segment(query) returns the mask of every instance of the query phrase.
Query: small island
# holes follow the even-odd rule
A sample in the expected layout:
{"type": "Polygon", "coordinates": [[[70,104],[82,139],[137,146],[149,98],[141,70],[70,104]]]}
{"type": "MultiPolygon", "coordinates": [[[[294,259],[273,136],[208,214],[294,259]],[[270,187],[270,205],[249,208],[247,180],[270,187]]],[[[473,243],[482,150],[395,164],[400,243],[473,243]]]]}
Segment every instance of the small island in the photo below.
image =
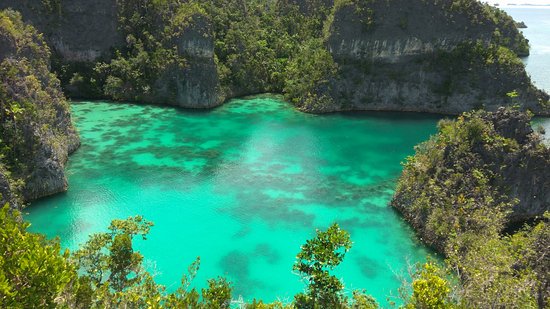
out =
{"type": "Polygon", "coordinates": [[[523,29],[528,28],[526,24],[524,23],[526,22],[521,21],[519,22],[517,22],[515,23],[517,28],[519,29],[523,29]]]}

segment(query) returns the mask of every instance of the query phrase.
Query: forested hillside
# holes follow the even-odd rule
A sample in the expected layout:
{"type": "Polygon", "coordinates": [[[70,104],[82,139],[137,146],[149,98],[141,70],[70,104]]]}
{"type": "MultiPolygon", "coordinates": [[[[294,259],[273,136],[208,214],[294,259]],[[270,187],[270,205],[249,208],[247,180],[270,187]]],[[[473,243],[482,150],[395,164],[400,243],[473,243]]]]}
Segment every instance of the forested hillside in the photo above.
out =
{"type": "Polygon", "coordinates": [[[407,159],[392,204],[415,229],[421,240],[446,256],[450,268],[456,271],[463,284],[459,295],[468,307],[479,308],[499,307],[506,308],[536,307],[545,308],[549,305],[550,269],[550,230],[548,226],[550,203],[550,149],[541,140],[541,136],[531,128],[530,115],[503,108],[494,113],[480,112],[465,113],[455,121],[440,121],[438,134],[416,148],[416,155],[407,159]]]}
{"type": "Polygon", "coordinates": [[[0,204],[9,201],[13,207],[19,208],[26,201],[64,191],[68,185],[63,169],[69,154],[79,146],[79,138],[71,121],[70,108],[60,88],[59,80],[50,70],[49,62],[50,52],[41,36],[34,28],[23,23],[20,14],[14,11],[0,11],[0,204]]]}
{"type": "Polygon", "coordinates": [[[91,2],[79,0],[71,1],[6,0],[0,6],[21,10],[26,20],[43,32],[54,53],[53,64],[67,94],[76,98],[104,98],[203,108],[219,105],[229,98],[266,92],[282,93],[301,110],[312,112],[326,112],[342,110],[371,110],[424,111],[455,114],[481,107],[492,110],[502,105],[518,104],[539,114],[548,114],[548,96],[533,86],[518,57],[529,54],[528,42],[516,28],[513,19],[502,11],[474,0],[354,1],[289,0],[285,1],[229,0],[190,1],[176,0],[143,1],[105,0],[91,2]],[[513,101],[505,94],[516,91],[518,99],[513,101]]]}

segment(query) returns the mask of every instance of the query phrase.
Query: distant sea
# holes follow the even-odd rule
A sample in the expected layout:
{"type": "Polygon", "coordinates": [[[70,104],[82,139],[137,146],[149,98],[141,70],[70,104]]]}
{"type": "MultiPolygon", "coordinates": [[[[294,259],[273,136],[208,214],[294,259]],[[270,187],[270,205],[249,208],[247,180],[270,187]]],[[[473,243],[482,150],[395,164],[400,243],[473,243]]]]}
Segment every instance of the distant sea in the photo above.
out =
{"type": "Polygon", "coordinates": [[[516,20],[525,22],[528,28],[524,29],[520,29],[529,41],[531,48],[531,52],[530,56],[523,59],[526,65],[527,70],[536,86],[550,93],[550,6],[511,6],[502,8],[516,20]]]}
{"type": "MultiPolygon", "coordinates": [[[[521,30],[529,41],[531,48],[530,56],[523,59],[527,70],[533,82],[537,87],[550,93],[550,6],[509,6],[501,8],[513,17],[517,21],[524,21],[528,28],[521,30]]],[[[535,125],[544,127],[546,132],[546,139],[550,144],[550,117],[544,117],[535,119],[535,125]]]]}

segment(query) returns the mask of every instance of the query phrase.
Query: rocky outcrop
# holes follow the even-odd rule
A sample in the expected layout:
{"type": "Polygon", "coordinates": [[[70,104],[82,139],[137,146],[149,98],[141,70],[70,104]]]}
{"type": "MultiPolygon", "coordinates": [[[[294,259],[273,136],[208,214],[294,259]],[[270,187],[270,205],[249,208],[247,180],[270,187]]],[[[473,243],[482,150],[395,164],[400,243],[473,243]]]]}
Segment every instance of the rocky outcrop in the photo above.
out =
{"type": "MultiPolygon", "coordinates": [[[[98,89],[91,89],[90,83],[97,83],[101,76],[93,76],[93,69],[97,62],[109,62],[114,55],[115,50],[126,49],[127,39],[124,28],[120,21],[120,1],[110,0],[89,1],[85,0],[61,1],[49,1],[57,4],[45,5],[48,1],[36,0],[8,0],[0,2],[0,8],[12,8],[22,12],[24,20],[32,24],[42,33],[52,50],[56,62],[55,68],[68,95],[77,98],[105,98],[101,84],[98,89]]],[[[125,100],[138,100],[150,103],[174,105],[189,108],[210,108],[221,104],[224,98],[220,91],[217,68],[214,59],[214,46],[211,25],[203,16],[197,15],[192,18],[193,22],[173,40],[173,47],[177,48],[179,55],[186,57],[186,66],[183,70],[176,66],[167,66],[150,84],[151,91],[145,94],[128,91],[129,95],[119,97],[125,100]]],[[[152,26],[161,29],[165,26],[159,18],[153,18],[159,20],[152,26]]]]}
{"type": "Polygon", "coordinates": [[[403,0],[393,1],[376,0],[367,2],[351,1],[335,6],[328,30],[327,46],[340,68],[339,74],[333,78],[329,92],[335,104],[319,108],[324,112],[346,110],[379,110],[418,111],[457,114],[475,108],[494,110],[503,105],[511,105],[521,102],[524,108],[539,114],[546,114],[550,112],[543,104],[549,100],[548,95],[536,89],[532,84],[520,60],[504,49],[508,48],[521,56],[528,55],[527,42],[514,26],[513,20],[502,12],[483,5],[476,1],[446,1],[403,0]],[[511,99],[507,94],[517,91],[517,97],[511,99]]]}
{"type": "Polygon", "coordinates": [[[529,27],[524,23],[526,22],[521,21],[520,22],[516,22],[516,27],[519,29],[525,29],[529,27]]]}
{"type": "Polygon", "coordinates": [[[421,238],[428,244],[443,252],[449,239],[463,233],[485,233],[496,227],[516,226],[543,216],[550,208],[550,148],[541,142],[541,136],[532,130],[529,116],[516,110],[501,108],[493,113],[483,112],[464,114],[457,121],[440,123],[440,132],[425,143],[418,146],[416,155],[408,160],[391,203],[417,231],[421,238]],[[485,218],[491,218],[492,222],[487,222],[485,218]]]}
{"type": "Polygon", "coordinates": [[[160,77],[155,81],[153,95],[149,100],[155,103],[174,105],[190,108],[211,108],[219,105],[224,102],[224,97],[220,87],[220,83],[216,64],[214,60],[214,44],[211,26],[205,16],[199,15],[192,16],[193,24],[186,28],[177,36],[173,40],[173,45],[177,47],[178,55],[186,60],[186,65],[183,70],[176,66],[172,66],[162,73],[160,77]]]}
{"type": "Polygon", "coordinates": [[[7,202],[12,208],[17,209],[21,207],[21,199],[16,195],[17,189],[14,185],[9,172],[4,166],[0,164],[0,206],[4,206],[7,202]]]}
{"type": "Polygon", "coordinates": [[[110,57],[113,47],[124,46],[125,38],[118,30],[117,6],[116,0],[72,1],[5,0],[0,3],[0,9],[11,8],[20,12],[24,21],[33,25],[39,32],[43,34],[52,52],[67,62],[85,62],[94,61],[103,57],[110,57]]]}
{"type": "Polygon", "coordinates": [[[68,188],[64,168],[68,155],[77,149],[80,143],[78,135],[71,121],[70,107],[63,95],[57,78],[49,70],[49,50],[42,38],[33,27],[24,24],[18,12],[8,10],[0,12],[0,40],[3,44],[0,50],[0,128],[2,132],[0,143],[0,186],[1,200],[10,202],[14,206],[21,207],[23,202],[64,191],[68,188]]]}
{"type": "MultiPolygon", "coordinates": [[[[338,66],[338,73],[334,76],[317,76],[318,87],[308,87],[288,98],[306,112],[327,112],[347,110],[383,110],[431,112],[453,114],[479,108],[494,110],[503,105],[517,105],[541,115],[549,114],[547,95],[533,86],[518,56],[525,56],[529,54],[528,42],[517,29],[514,21],[502,11],[475,0],[375,0],[369,1],[347,0],[277,0],[275,12],[267,8],[254,11],[257,3],[230,0],[166,2],[111,0],[86,1],[20,0],[8,0],[0,2],[0,8],[11,7],[21,11],[25,19],[42,31],[54,54],[54,67],[67,94],[72,97],[105,98],[173,105],[192,108],[207,108],[219,105],[227,98],[265,91],[282,92],[289,88],[281,80],[288,79],[289,66],[310,40],[321,40],[338,66]],[[136,40],[141,42],[150,57],[158,55],[153,49],[160,48],[174,52],[186,62],[163,66],[153,59],[140,61],[136,40]],[[257,39],[273,46],[262,47],[247,41],[254,27],[270,27],[279,34],[257,39]],[[302,22],[307,35],[292,32],[295,26],[280,26],[286,23],[282,15],[296,13],[289,8],[296,6],[301,15],[294,22],[302,22]],[[97,63],[109,65],[117,49],[129,66],[121,69],[110,67],[99,73],[95,68],[97,63]],[[185,21],[185,28],[176,35],[166,35],[174,20],[185,21]],[[246,63],[250,57],[265,64],[262,68],[246,63]],[[250,30],[238,22],[255,21],[250,30]],[[147,35],[157,41],[148,42],[147,35]],[[153,63],[153,68],[143,66],[153,63]]],[[[299,67],[302,77],[292,76],[300,82],[311,70],[299,67]]]]}
{"type": "Polygon", "coordinates": [[[517,151],[502,154],[490,152],[482,153],[485,161],[493,166],[494,172],[500,175],[496,181],[507,195],[519,201],[508,217],[511,223],[519,223],[529,221],[536,217],[541,217],[545,212],[550,210],[550,161],[550,149],[542,143],[542,137],[533,130],[530,123],[531,119],[527,114],[501,108],[497,112],[486,115],[486,120],[492,123],[497,133],[502,137],[516,141],[519,146],[517,151]]]}

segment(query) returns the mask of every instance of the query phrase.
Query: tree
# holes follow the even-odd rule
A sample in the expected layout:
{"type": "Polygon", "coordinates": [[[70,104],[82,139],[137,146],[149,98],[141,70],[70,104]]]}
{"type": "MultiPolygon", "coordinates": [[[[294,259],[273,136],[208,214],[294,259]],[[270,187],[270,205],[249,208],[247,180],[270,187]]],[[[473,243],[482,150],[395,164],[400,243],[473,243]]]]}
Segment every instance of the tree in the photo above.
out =
{"type": "Polygon", "coordinates": [[[119,234],[121,235],[116,235],[110,249],[110,274],[109,279],[113,288],[117,291],[122,291],[129,283],[128,275],[141,263],[142,257],[139,253],[134,253],[132,245],[132,241],[130,236],[126,234],[119,234]]]}
{"type": "Polygon", "coordinates": [[[120,292],[133,283],[139,281],[143,271],[141,268],[142,257],[140,253],[133,251],[132,243],[133,237],[140,234],[144,240],[150,229],[153,224],[145,220],[140,215],[123,220],[113,220],[109,228],[110,232],[93,234],[90,238],[80,249],[73,253],[72,259],[90,280],[90,281],[96,289],[107,282],[115,291],[120,292]],[[132,275],[132,279],[127,278],[132,275]],[[109,274],[108,278],[105,276],[109,274]]]}
{"type": "Polygon", "coordinates": [[[420,270],[418,270],[412,283],[412,295],[406,304],[405,309],[446,309],[455,308],[455,306],[450,299],[450,294],[451,290],[449,282],[443,278],[441,269],[434,262],[429,262],[424,264],[420,270]]]}
{"type": "Polygon", "coordinates": [[[203,289],[202,291],[203,301],[206,308],[218,308],[222,309],[225,308],[229,308],[230,305],[232,288],[230,283],[223,277],[220,277],[216,279],[208,279],[208,289],[203,289]]]}
{"type": "Polygon", "coordinates": [[[200,257],[197,257],[195,261],[190,265],[189,264],[187,274],[184,274],[181,281],[181,285],[175,292],[168,295],[165,305],[168,308],[199,308],[199,299],[200,295],[195,288],[189,290],[191,283],[194,279],[199,269],[200,265],[200,257]]]}
{"type": "Polygon", "coordinates": [[[353,290],[353,299],[351,307],[353,309],[375,309],[379,308],[378,304],[375,299],[371,296],[366,294],[364,290],[362,291],[355,290],[354,292],[353,290]]]}
{"type": "Polygon", "coordinates": [[[63,298],[65,291],[73,285],[79,285],[75,282],[77,277],[74,265],[67,260],[68,250],[62,254],[58,239],[48,242],[43,235],[30,233],[26,230],[30,224],[21,220],[18,212],[9,210],[7,203],[0,211],[0,308],[52,308],[68,299],[63,298]]]}
{"type": "Polygon", "coordinates": [[[343,284],[334,276],[330,275],[329,270],[333,269],[341,263],[352,245],[350,238],[349,233],[343,230],[335,223],[325,231],[317,231],[316,237],[307,241],[301,248],[301,252],[297,256],[297,260],[293,269],[299,271],[302,277],[309,283],[307,294],[302,293],[295,296],[296,306],[299,308],[337,308],[345,306],[345,300],[341,292],[343,288],[343,284]]]}

